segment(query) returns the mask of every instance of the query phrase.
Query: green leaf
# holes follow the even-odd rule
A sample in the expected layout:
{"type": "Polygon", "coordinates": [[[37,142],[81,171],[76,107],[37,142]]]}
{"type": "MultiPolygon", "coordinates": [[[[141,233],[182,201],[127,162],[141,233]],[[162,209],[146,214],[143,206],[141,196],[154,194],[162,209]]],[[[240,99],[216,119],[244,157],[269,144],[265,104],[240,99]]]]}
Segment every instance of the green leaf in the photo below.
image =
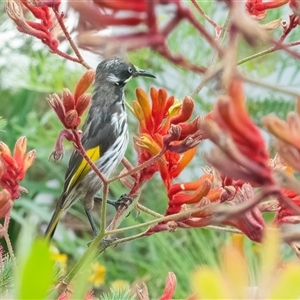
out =
{"type": "Polygon", "coordinates": [[[115,289],[111,288],[109,292],[101,295],[100,300],[132,300],[137,299],[135,295],[131,296],[130,293],[131,292],[129,288],[125,287],[122,289],[115,289]]]}
{"type": "Polygon", "coordinates": [[[53,282],[53,262],[50,255],[48,243],[44,240],[38,239],[33,242],[30,253],[23,263],[17,275],[18,276],[17,280],[18,284],[17,295],[16,299],[44,299],[48,293],[53,282]]]}
{"type": "Polygon", "coordinates": [[[5,126],[6,122],[5,118],[4,120],[3,117],[0,116],[0,131],[3,131],[3,127],[5,126]]]}
{"type": "MultiPolygon", "coordinates": [[[[13,286],[13,266],[12,259],[7,255],[0,259],[4,260],[0,266],[0,297],[6,295],[4,294],[9,294],[10,291],[13,286]]],[[[0,298],[3,299],[5,298],[0,298]]]]}

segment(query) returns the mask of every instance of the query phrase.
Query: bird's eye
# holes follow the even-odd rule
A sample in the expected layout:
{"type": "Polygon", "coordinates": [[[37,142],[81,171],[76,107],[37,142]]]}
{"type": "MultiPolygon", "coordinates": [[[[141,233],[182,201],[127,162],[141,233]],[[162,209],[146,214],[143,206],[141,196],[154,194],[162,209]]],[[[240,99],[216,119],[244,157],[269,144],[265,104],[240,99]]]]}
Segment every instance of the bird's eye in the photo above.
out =
{"type": "Polygon", "coordinates": [[[128,73],[131,74],[133,73],[133,68],[130,66],[128,69],[128,73]]]}

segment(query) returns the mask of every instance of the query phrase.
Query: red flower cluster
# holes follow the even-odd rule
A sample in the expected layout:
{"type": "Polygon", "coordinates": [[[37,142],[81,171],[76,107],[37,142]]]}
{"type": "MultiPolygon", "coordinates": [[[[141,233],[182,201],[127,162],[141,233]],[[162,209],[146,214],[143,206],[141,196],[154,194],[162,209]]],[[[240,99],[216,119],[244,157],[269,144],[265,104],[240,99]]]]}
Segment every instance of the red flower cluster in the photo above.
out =
{"type": "MultiPolygon", "coordinates": [[[[295,15],[296,16],[300,17],[300,4],[298,0],[273,0],[269,1],[257,0],[247,0],[245,5],[247,10],[255,19],[260,20],[266,18],[268,9],[272,9],[280,7],[288,3],[290,7],[295,15]]],[[[295,26],[300,24],[300,20],[299,19],[295,20],[291,19],[291,16],[290,18],[292,22],[293,20],[295,26]]]]}
{"type": "Polygon", "coordinates": [[[263,0],[247,0],[245,6],[246,4],[246,9],[252,16],[258,20],[264,19],[267,15],[267,12],[265,12],[269,9],[277,8],[286,4],[290,1],[288,0],[274,0],[263,2],[263,0]]]}
{"type": "MultiPolygon", "coordinates": [[[[165,286],[162,296],[158,299],[161,300],[172,300],[173,297],[175,292],[177,281],[176,276],[173,272],[169,272],[166,279],[165,286]]],[[[146,300],[153,299],[149,297],[148,289],[145,283],[143,283],[141,287],[137,285],[136,291],[137,297],[137,299],[142,300],[146,300]]]]}
{"type": "Polygon", "coordinates": [[[121,46],[122,50],[130,51],[146,47],[150,47],[172,62],[194,71],[203,73],[206,68],[192,64],[185,59],[183,55],[173,55],[167,45],[167,38],[180,22],[184,20],[190,23],[201,35],[205,37],[212,46],[220,53],[221,49],[215,39],[197,19],[194,15],[190,7],[185,5],[184,1],[176,0],[170,0],[166,1],[162,0],[152,1],[142,0],[136,1],[132,0],[126,1],[95,0],[93,1],[69,1],[69,5],[79,13],[80,17],[77,29],[78,33],[77,37],[78,45],[83,49],[106,56],[118,55],[121,46]],[[131,27],[136,27],[132,32],[121,33],[123,30],[115,30],[116,35],[106,36],[98,35],[99,31],[110,26],[131,27]],[[161,10],[165,7],[171,11],[168,15],[163,26],[159,26],[161,10]]]}
{"type": "MultiPolygon", "coordinates": [[[[180,212],[185,205],[193,205],[194,209],[204,204],[201,200],[205,197],[206,201],[224,201],[233,195],[221,187],[213,187],[214,176],[211,174],[204,175],[194,182],[179,183],[173,184],[173,179],[177,177],[193,158],[196,152],[196,146],[205,138],[201,127],[204,120],[199,116],[192,121],[187,123],[191,116],[194,108],[194,101],[189,97],[185,97],[182,102],[175,100],[173,96],[169,97],[164,89],[157,90],[152,87],[150,93],[152,105],[151,107],[146,93],[142,89],[137,89],[136,93],[137,99],[133,103],[134,112],[139,122],[139,135],[135,140],[136,149],[139,155],[139,164],[144,163],[153,157],[160,154],[161,158],[156,163],[144,168],[141,172],[139,179],[140,184],[151,177],[158,170],[168,191],[168,208],[165,215],[174,214],[180,212]]],[[[193,214],[194,219],[186,219],[182,222],[187,226],[191,226],[196,227],[203,226],[202,214],[193,214]]],[[[165,230],[167,225],[165,224],[160,224],[151,228],[150,232],[165,230]]]]}
{"type": "Polygon", "coordinates": [[[33,36],[41,40],[45,44],[54,52],[57,50],[59,43],[56,36],[55,27],[56,24],[53,23],[53,19],[50,11],[49,6],[57,11],[60,4],[60,0],[52,0],[54,1],[46,0],[7,0],[6,5],[6,11],[8,15],[16,24],[19,31],[33,36]],[[27,8],[38,21],[33,21],[25,19],[23,10],[27,8]]]}
{"type": "Polygon", "coordinates": [[[27,191],[23,187],[19,186],[19,182],[23,180],[28,169],[33,163],[35,159],[36,155],[36,151],[32,150],[26,153],[27,142],[26,137],[22,137],[18,139],[15,145],[14,154],[12,155],[10,150],[4,142],[0,142],[0,185],[2,189],[0,193],[0,217],[4,217],[8,212],[12,206],[12,200],[18,199],[20,191],[27,191]]]}
{"type": "MultiPolygon", "coordinates": [[[[281,204],[276,214],[275,218],[275,222],[279,224],[286,224],[284,223],[294,224],[292,223],[299,224],[300,220],[299,215],[295,215],[295,212],[291,209],[287,207],[283,204],[281,204]]],[[[286,189],[282,189],[282,193],[284,197],[288,198],[293,203],[300,207],[300,195],[295,192],[291,190],[286,189]]]]}
{"type": "MultiPolygon", "coordinates": [[[[239,229],[252,240],[257,242],[261,242],[262,240],[265,227],[265,222],[260,211],[256,205],[254,208],[249,210],[244,213],[240,214],[237,216],[224,221],[223,224],[233,226],[239,229]]],[[[230,205],[240,205],[246,202],[252,201],[254,197],[253,189],[250,184],[243,184],[241,188],[238,189],[235,196],[232,201],[227,202],[230,205]]]]}
{"type": "MultiPolygon", "coordinates": [[[[72,292],[74,288],[73,286],[68,286],[67,290],[58,296],[57,300],[72,300],[73,298],[72,292]]],[[[91,290],[84,296],[84,300],[95,300],[94,294],[93,290],[91,290]]]]}
{"type": "Polygon", "coordinates": [[[138,88],[136,91],[137,100],[133,101],[133,105],[134,113],[139,122],[139,136],[135,138],[135,145],[139,155],[139,163],[141,164],[147,161],[152,157],[162,153],[161,158],[157,163],[142,170],[141,173],[140,183],[152,177],[155,172],[159,170],[165,186],[170,189],[172,180],[177,177],[193,158],[196,151],[196,147],[202,139],[201,130],[200,131],[201,118],[198,117],[189,123],[185,122],[191,117],[194,107],[194,101],[189,97],[185,97],[181,104],[173,96],[169,97],[164,89],[157,90],[152,87],[150,92],[152,104],[151,108],[147,95],[143,90],[138,88]]]}
{"type": "MultiPolygon", "coordinates": [[[[158,170],[168,191],[168,207],[165,214],[170,215],[182,212],[188,208],[204,208],[198,212],[191,212],[189,217],[184,217],[177,219],[176,224],[161,223],[151,227],[146,234],[150,234],[175,227],[203,227],[209,225],[214,219],[214,214],[211,203],[227,203],[221,207],[226,211],[226,206],[235,206],[246,202],[250,203],[254,202],[253,187],[245,182],[249,182],[257,186],[273,184],[272,170],[269,164],[269,157],[265,147],[264,140],[259,130],[251,120],[246,109],[242,86],[241,82],[233,81],[229,87],[227,96],[221,96],[212,112],[204,119],[199,116],[191,122],[187,122],[192,114],[194,106],[193,100],[189,97],[185,98],[182,103],[176,102],[173,97],[168,97],[166,92],[162,89],[158,90],[151,89],[151,107],[145,92],[140,89],[136,91],[137,100],[133,102],[134,113],[139,121],[139,137],[135,138],[135,143],[139,156],[140,165],[157,155],[161,157],[158,161],[142,170],[139,178],[140,182],[147,180],[158,170]],[[210,155],[206,155],[208,161],[221,172],[220,177],[216,171],[205,174],[194,182],[173,183],[173,179],[177,177],[195,155],[195,147],[205,138],[210,138],[218,147],[210,150],[210,155]]],[[[253,240],[260,241],[262,237],[265,224],[259,209],[255,207],[241,214],[228,219],[220,219],[220,223],[237,227],[253,240]]]]}
{"type": "Polygon", "coordinates": [[[228,89],[228,95],[224,96],[220,96],[210,116],[213,120],[208,120],[204,125],[204,130],[209,139],[219,147],[214,149],[205,157],[210,163],[224,174],[232,178],[253,184],[257,186],[273,184],[272,169],[269,164],[269,157],[268,152],[265,146],[265,141],[256,125],[252,121],[247,111],[242,83],[238,81],[232,81],[228,89]]]}
{"type": "Polygon", "coordinates": [[[62,98],[61,98],[56,94],[52,94],[46,99],[50,105],[54,110],[62,123],[66,129],[77,129],[81,121],[80,118],[89,105],[91,98],[91,94],[84,92],[90,87],[94,80],[95,74],[94,70],[91,69],[85,72],[77,84],[73,95],[66,87],[63,91],[62,98]]]}

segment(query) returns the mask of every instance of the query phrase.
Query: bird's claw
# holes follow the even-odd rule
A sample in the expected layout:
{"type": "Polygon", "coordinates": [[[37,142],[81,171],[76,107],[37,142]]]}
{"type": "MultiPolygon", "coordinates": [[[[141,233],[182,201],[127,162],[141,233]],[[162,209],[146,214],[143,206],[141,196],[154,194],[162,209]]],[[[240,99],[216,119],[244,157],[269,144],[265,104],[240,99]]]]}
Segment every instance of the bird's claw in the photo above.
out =
{"type": "Polygon", "coordinates": [[[125,207],[126,210],[131,203],[132,203],[133,199],[130,197],[126,195],[128,194],[124,194],[122,195],[121,195],[119,199],[115,201],[109,200],[107,200],[107,204],[108,203],[114,206],[117,211],[118,211],[119,208],[125,207]]]}

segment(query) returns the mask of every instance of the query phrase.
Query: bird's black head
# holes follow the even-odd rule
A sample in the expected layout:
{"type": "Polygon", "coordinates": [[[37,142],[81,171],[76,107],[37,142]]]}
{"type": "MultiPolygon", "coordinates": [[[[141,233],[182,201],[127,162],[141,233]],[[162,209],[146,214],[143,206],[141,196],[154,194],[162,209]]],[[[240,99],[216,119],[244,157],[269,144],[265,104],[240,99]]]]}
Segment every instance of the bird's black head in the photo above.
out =
{"type": "Polygon", "coordinates": [[[155,76],[148,72],[140,69],[133,65],[132,63],[126,62],[119,58],[114,58],[116,59],[106,60],[102,61],[97,67],[96,72],[96,81],[101,82],[106,82],[117,85],[123,86],[133,78],[135,77],[142,76],[157,78],[155,76]]]}

